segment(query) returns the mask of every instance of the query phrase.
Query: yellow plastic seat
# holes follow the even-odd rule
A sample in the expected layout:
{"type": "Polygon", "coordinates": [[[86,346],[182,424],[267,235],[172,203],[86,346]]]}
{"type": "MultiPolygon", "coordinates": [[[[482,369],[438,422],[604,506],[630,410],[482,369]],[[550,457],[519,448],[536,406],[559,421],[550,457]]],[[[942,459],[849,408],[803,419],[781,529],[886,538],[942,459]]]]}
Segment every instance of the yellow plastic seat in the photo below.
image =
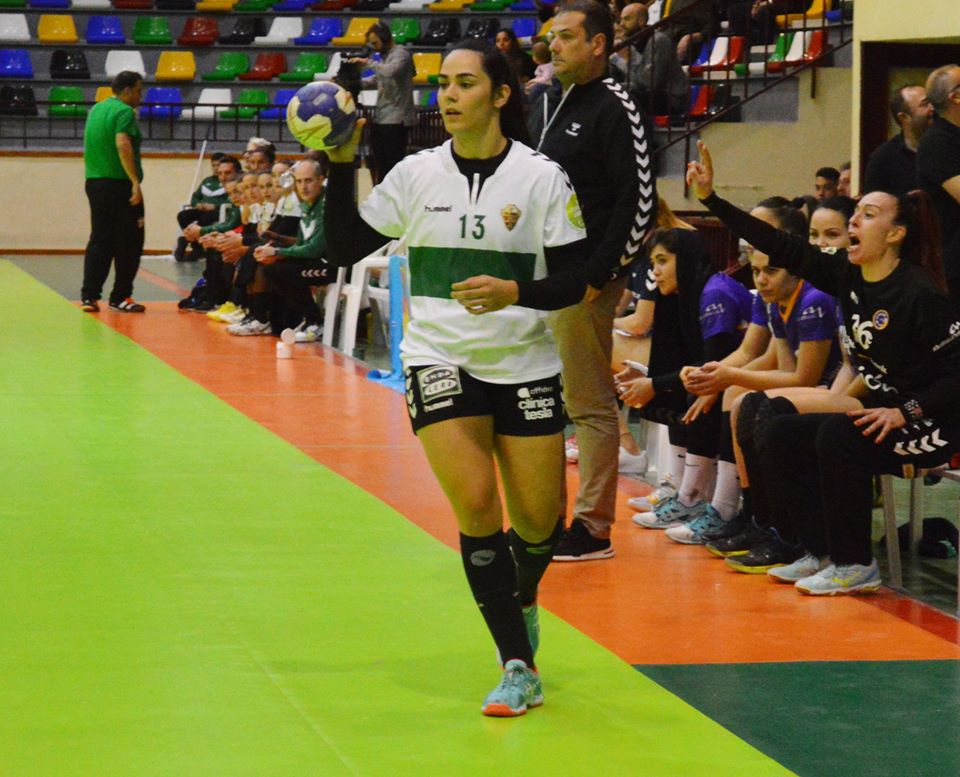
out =
{"type": "Polygon", "coordinates": [[[160,55],[155,77],[157,81],[193,81],[196,74],[196,63],[193,53],[189,51],[164,51],[160,55]]]}
{"type": "Polygon", "coordinates": [[[554,16],[545,21],[542,25],[537,35],[537,37],[542,39],[548,36],[553,26],[554,16]]]}
{"type": "Polygon", "coordinates": [[[221,12],[226,13],[232,11],[233,7],[237,4],[238,0],[202,0],[195,5],[198,12],[221,12]]]}
{"type": "Polygon", "coordinates": [[[416,73],[413,79],[413,83],[420,84],[426,84],[430,83],[430,77],[439,75],[442,56],[440,53],[432,52],[427,53],[423,52],[413,53],[413,63],[416,69],[416,73]]]}
{"type": "Polygon", "coordinates": [[[38,38],[41,43],[76,43],[78,39],[77,30],[72,15],[45,14],[40,17],[38,28],[38,38]]]}
{"type": "Polygon", "coordinates": [[[788,27],[795,23],[801,23],[805,20],[810,21],[818,20],[822,19],[826,11],[831,10],[831,0],[813,0],[809,8],[805,14],[799,13],[780,15],[776,16],[776,22],[779,27],[784,28],[788,27]]]}
{"type": "Polygon", "coordinates": [[[458,12],[463,11],[466,6],[472,4],[473,0],[438,0],[438,2],[431,3],[426,7],[432,12],[458,12]]]}
{"type": "Polygon", "coordinates": [[[337,46],[363,46],[366,42],[366,36],[371,27],[379,21],[377,18],[365,17],[359,17],[351,20],[347,30],[343,36],[335,37],[330,41],[330,45],[337,46]]]}
{"type": "Polygon", "coordinates": [[[95,102],[99,103],[100,102],[112,96],[113,92],[111,87],[107,85],[103,85],[98,87],[95,96],[95,102]]]}

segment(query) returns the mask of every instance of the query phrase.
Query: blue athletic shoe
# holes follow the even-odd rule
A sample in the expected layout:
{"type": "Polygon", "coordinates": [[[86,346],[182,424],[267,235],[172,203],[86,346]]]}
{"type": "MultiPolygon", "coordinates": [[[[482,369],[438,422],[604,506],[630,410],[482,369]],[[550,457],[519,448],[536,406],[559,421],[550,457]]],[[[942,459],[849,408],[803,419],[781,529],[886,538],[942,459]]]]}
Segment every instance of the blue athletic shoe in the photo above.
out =
{"type": "Polygon", "coordinates": [[[528,708],[540,706],[543,702],[542,686],[538,674],[519,659],[512,659],[506,663],[500,683],[487,695],[482,707],[482,713],[487,716],[502,717],[513,717],[525,714],[528,708]]]}
{"type": "Polygon", "coordinates": [[[726,523],[715,508],[709,504],[704,504],[699,515],[682,524],[673,526],[667,529],[665,533],[670,540],[682,544],[705,544],[707,535],[723,527],[726,523]]]}
{"type": "Polygon", "coordinates": [[[632,519],[636,524],[645,528],[658,529],[665,529],[698,517],[705,505],[701,502],[689,507],[684,505],[675,497],[659,503],[655,506],[653,512],[636,513],[632,519]]]}

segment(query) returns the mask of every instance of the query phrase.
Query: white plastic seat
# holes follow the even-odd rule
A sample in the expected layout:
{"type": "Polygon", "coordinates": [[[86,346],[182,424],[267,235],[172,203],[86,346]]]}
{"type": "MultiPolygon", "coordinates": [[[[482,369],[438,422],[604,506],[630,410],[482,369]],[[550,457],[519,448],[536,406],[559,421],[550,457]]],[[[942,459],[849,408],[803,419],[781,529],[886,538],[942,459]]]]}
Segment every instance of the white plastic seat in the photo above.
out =
{"type": "Polygon", "coordinates": [[[405,12],[420,12],[424,11],[428,3],[423,0],[398,0],[395,2],[391,2],[389,7],[390,13],[405,12]]]}
{"type": "Polygon", "coordinates": [[[30,35],[27,20],[25,14],[0,14],[0,41],[7,42],[30,42],[30,35]]]}
{"type": "Polygon", "coordinates": [[[116,50],[110,50],[107,55],[105,65],[105,72],[107,77],[111,79],[123,71],[131,71],[139,73],[145,73],[146,71],[142,54],[138,51],[116,50]]]}
{"type": "Polygon", "coordinates": [[[183,110],[182,119],[213,120],[214,115],[229,109],[232,105],[232,91],[228,88],[204,88],[200,94],[195,108],[188,108],[183,110]]]}
{"type": "Polygon", "coordinates": [[[280,45],[285,46],[290,44],[291,39],[303,36],[303,20],[299,17],[277,17],[273,22],[267,35],[256,37],[252,44],[256,46],[275,46],[280,45]]]}
{"type": "Polygon", "coordinates": [[[327,70],[322,73],[317,73],[313,76],[315,81],[328,81],[333,79],[339,71],[341,62],[341,52],[335,52],[330,58],[327,70]]]}
{"type": "Polygon", "coordinates": [[[93,10],[102,9],[111,9],[112,7],[110,0],[73,0],[71,7],[74,9],[89,9],[93,10]]]}
{"type": "Polygon", "coordinates": [[[377,89],[364,89],[359,92],[358,100],[361,106],[370,107],[375,107],[377,103],[378,93],[377,89]]]}

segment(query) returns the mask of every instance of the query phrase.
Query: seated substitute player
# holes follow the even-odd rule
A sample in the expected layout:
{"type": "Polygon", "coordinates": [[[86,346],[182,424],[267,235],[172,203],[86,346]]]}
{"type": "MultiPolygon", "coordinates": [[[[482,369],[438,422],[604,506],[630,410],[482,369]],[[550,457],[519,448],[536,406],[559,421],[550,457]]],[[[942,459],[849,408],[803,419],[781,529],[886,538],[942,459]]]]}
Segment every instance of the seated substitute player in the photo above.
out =
{"type": "Polygon", "coordinates": [[[560,496],[563,423],[559,357],[540,309],[559,308],[582,300],[587,285],[578,267],[586,235],[576,196],[563,169],[522,143],[530,140],[523,122],[520,89],[503,54],[476,40],[459,43],[443,59],[439,80],[439,108],[451,141],[403,159],[372,192],[357,212],[353,209],[353,164],[360,127],[349,144],[332,151],[325,224],[331,265],[352,264],[388,240],[405,235],[410,250],[411,317],[402,343],[410,418],[433,470],[452,505],[458,522],[462,557],[467,580],[505,665],[501,681],[481,705],[484,715],[516,716],[543,702],[541,682],[533,661],[538,642],[537,589],[562,530],[556,509],[560,496]],[[499,469],[512,529],[505,535],[497,474],[499,469]]]}
{"type": "MultiPolygon", "coordinates": [[[[176,215],[181,230],[188,225],[195,222],[203,226],[216,222],[219,216],[220,208],[230,202],[225,187],[226,182],[233,179],[240,171],[239,162],[226,154],[216,151],[211,157],[212,174],[202,181],[191,197],[190,203],[176,215]]],[[[188,243],[182,235],[178,239],[173,255],[177,262],[196,260],[201,252],[198,246],[188,243]]]]}

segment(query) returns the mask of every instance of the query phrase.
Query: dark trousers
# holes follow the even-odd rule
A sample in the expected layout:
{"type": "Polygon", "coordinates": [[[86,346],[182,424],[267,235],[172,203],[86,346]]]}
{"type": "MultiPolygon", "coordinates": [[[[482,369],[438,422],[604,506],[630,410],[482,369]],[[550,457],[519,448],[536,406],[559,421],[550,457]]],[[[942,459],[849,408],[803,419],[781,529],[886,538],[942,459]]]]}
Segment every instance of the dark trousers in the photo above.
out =
{"type": "Polygon", "coordinates": [[[319,323],[319,310],[310,290],[310,286],[320,286],[328,284],[331,279],[329,266],[321,262],[302,263],[290,260],[283,260],[263,267],[269,289],[282,299],[308,326],[319,323]]]}
{"type": "Polygon", "coordinates": [[[195,222],[202,226],[206,226],[214,224],[218,221],[219,215],[219,208],[212,210],[202,210],[194,208],[186,208],[177,213],[177,220],[181,230],[190,224],[195,222]]]}
{"type": "Polygon", "coordinates": [[[810,552],[823,555],[823,550],[815,546],[819,537],[826,538],[826,550],[835,564],[870,564],[871,558],[872,477],[879,473],[913,478],[917,469],[939,466],[947,461],[960,442],[960,424],[942,425],[930,420],[914,423],[893,431],[879,444],[864,436],[849,416],[838,414],[780,415],[770,421],[762,447],[769,460],[764,470],[772,514],[792,520],[800,540],[810,552]],[[812,497],[819,501],[818,509],[803,509],[812,497]]]}
{"type": "Polygon", "coordinates": [[[371,128],[371,143],[376,167],[377,181],[382,181],[389,171],[407,155],[407,127],[401,124],[373,124],[371,128]]]}
{"type": "Polygon", "coordinates": [[[87,179],[85,187],[91,214],[91,234],[86,248],[84,262],[84,274],[81,295],[82,300],[99,300],[112,263],[115,268],[114,285],[109,298],[110,302],[117,303],[133,295],[133,282],[139,268],[144,242],[144,207],[142,202],[134,207],[129,204],[132,186],[129,180],[101,179],[87,179]]]}
{"type": "Polygon", "coordinates": [[[206,301],[218,306],[227,301],[234,276],[234,266],[223,261],[221,254],[212,248],[205,251],[206,262],[203,277],[205,281],[204,294],[206,301]]]}

